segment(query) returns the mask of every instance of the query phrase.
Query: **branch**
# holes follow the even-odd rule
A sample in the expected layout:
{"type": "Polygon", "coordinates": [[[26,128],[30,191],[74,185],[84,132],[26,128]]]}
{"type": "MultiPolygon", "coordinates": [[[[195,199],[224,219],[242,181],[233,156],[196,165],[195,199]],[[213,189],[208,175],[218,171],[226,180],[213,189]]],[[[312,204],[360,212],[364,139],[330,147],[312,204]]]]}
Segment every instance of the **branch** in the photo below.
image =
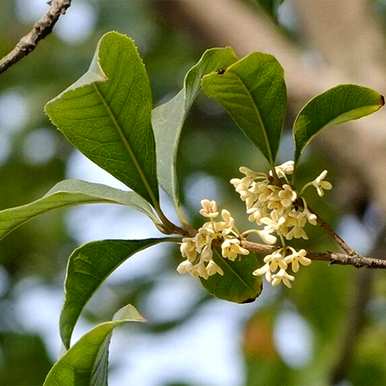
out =
{"type": "Polygon", "coordinates": [[[335,232],[330,225],[321,219],[318,214],[317,218],[317,222],[319,226],[325,230],[328,234],[341,248],[344,251],[349,255],[352,256],[356,255],[356,252],[336,233],[335,232]]]}
{"type": "MultiPolygon", "coordinates": [[[[361,256],[357,254],[356,255],[352,255],[344,253],[340,253],[330,252],[322,253],[307,251],[307,257],[313,260],[329,262],[330,264],[347,265],[356,266],[354,267],[359,268],[364,267],[374,269],[386,269],[386,260],[376,258],[361,256]]],[[[279,246],[256,243],[244,240],[241,243],[242,246],[251,252],[262,254],[265,253],[267,254],[279,248],[279,246]]]]}
{"type": "Polygon", "coordinates": [[[46,14],[39,19],[34,25],[31,31],[21,38],[12,51],[0,60],[0,73],[4,72],[35,49],[39,41],[46,37],[52,30],[61,15],[64,14],[71,4],[71,0],[53,0],[49,2],[50,6],[46,14]]]}

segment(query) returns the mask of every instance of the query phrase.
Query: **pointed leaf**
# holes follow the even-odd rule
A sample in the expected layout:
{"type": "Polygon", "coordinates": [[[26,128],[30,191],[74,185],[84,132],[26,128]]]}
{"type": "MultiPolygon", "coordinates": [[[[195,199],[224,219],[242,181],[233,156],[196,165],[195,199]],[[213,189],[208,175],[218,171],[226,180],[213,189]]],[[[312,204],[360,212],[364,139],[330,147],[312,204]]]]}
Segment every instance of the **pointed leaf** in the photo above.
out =
{"type": "Polygon", "coordinates": [[[65,301],[61,312],[60,321],[60,333],[65,347],[69,348],[72,332],[83,308],[99,286],[103,283],[106,278],[125,261],[134,254],[144,249],[162,242],[172,241],[175,239],[167,238],[162,239],[130,240],[104,240],[87,243],[74,251],[69,258],[65,283],[65,301]]]}
{"type": "Polygon", "coordinates": [[[224,73],[214,72],[203,77],[202,84],[203,89],[207,96],[216,100],[221,104],[244,133],[262,152],[269,162],[273,164],[278,150],[281,133],[285,117],[287,100],[283,69],[273,56],[261,53],[252,53],[227,68],[224,73]]]}
{"type": "Polygon", "coordinates": [[[131,188],[156,207],[158,203],[158,189],[156,172],[155,144],[151,124],[152,97],[148,77],[136,47],[129,37],[115,32],[111,32],[104,35],[99,42],[94,58],[87,73],[61,94],[47,104],[45,109],[51,120],[73,145],[99,166],[103,168],[131,188]]]}
{"type": "Polygon", "coordinates": [[[144,199],[134,192],[125,191],[119,190],[102,184],[98,184],[72,179],[61,181],[41,198],[28,204],[0,211],[0,239],[5,237],[17,228],[28,221],[37,216],[51,210],[69,206],[73,206],[81,204],[104,203],[110,203],[122,205],[135,208],[150,217],[156,225],[160,225],[160,222],[155,215],[150,205],[144,199]]]}
{"type": "Polygon", "coordinates": [[[321,129],[325,127],[346,122],[351,120],[358,119],[379,110],[384,104],[384,97],[377,92],[369,88],[348,84],[338,86],[328,90],[310,100],[302,109],[299,113],[294,123],[293,132],[296,146],[295,159],[297,161],[305,147],[321,129]]]}
{"type": "Polygon", "coordinates": [[[119,310],[112,321],[100,324],[80,338],[80,340],[59,359],[54,365],[47,376],[43,386],[107,386],[107,380],[108,348],[113,329],[123,324],[131,322],[144,322],[143,318],[133,306],[129,305],[119,310]]]}
{"type": "Polygon", "coordinates": [[[245,303],[254,301],[260,294],[262,290],[262,282],[260,277],[253,276],[252,273],[257,268],[259,263],[255,255],[251,254],[244,256],[239,260],[234,261],[234,262],[224,259],[218,251],[215,251],[214,260],[222,269],[225,275],[216,274],[208,278],[207,280],[201,279],[202,285],[213,295],[218,298],[238,303],[245,303]]]}
{"type": "Polygon", "coordinates": [[[188,113],[200,89],[201,79],[205,74],[220,69],[224,69],[237,60],[234,51],[230,48],[214,48],[206,51],[199,60],[188,72],[184,81],[184,88],[173,98],[169,101],[155,108],[152,113],[152,120],[155,136],[157,152],[157,169],[160,184],[172,198],[179,213],[183,217],[181,212],[176,169],[176,161],[181,131],[188,113]]]}

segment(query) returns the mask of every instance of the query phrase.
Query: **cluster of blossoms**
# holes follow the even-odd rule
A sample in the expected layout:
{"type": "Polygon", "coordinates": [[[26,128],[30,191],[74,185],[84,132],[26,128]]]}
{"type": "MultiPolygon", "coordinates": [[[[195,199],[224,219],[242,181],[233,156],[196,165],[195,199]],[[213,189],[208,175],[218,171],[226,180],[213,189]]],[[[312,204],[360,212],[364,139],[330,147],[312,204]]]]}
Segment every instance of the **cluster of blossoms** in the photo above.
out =
{"type": "MultiPolygon", "coordinates": [[[[293,161],[289,161],[281,165],[275,167],[275,173],[271,171],[267,174],[253,171],[245,167],[241,167],[240,171],[246,177],[232,179],[231,183],[240,195],[241,200],[245,202],[247,214],[249,215],[249,221],[254,222],[262,228],[257,232],[263,241],[269,244],[276,244],[277,238],[274,234],[287,240],[303,238],[304,239],[309,239],[304,229],[307,222],[315,226],[317,222],[317,217],[308,208],[305,199],[298,196],[289,183],[288,178],[294,172],[294,165],[293,161]],[[279,179],[280,183],[273,183],[275,178],[279,179]]],[[[304,186],[302,191],[309,186],[314,186],[320,196],[324,196],[324,190],[330,190],[332,186],[325,178],[328,171],[323,171],[319,177],[304,186]]]]}
{"type": "Polygon", "coordinates": [[[221,221],[215,221],[220,215],[216,202],[205,199],[201,201],[202,208],[200,214],[208,219],[193,238],[183,238],[180,249],[182,256],[186,258],[177,268],[178,273],[188,273],[195,277],[201,277],[205,279],[217,273],[223,276],[223,271],[219,265],[213,260],[213,249],[216,243],[221,247],[221,253],[224,258],[233,261],[240,255],[246,255],[250,252],[241,246],[238,232],[234,224],[234,220],[229,211],[223,209],[221,212],[221,221]]]}
{"type": "Polygon", "coordinates": [[[312,262],[306,255],[306,251],[302,249],[298,251],[286,245],[286,240],[299,239],[308,239],[305,229],[306,224],[317,225],[317,216],[309,210],[306,201],[301,195],[307,187],[313,186],[320,197],[324,195],[324,191],[332,189],[331,183],[326,180],[327,171],[325,170],[315,179],[304,185],[299,195],[291,186],[290,177],[294,172],[294,161],[288,161],[278,166],[266,173],[256,172],[246,167],[241,167],[240,172],[245,176],[240,179],[236,178],[230,181],[245,203],[249,221],[255,223],[258,228],[249,230],[240,234],[234,226],[234,220],[225,208],[221,213],[222,221],[214,221],[220,215],[215,201],[203,200],[200,213],[210,220],[201,227],[193,238],[184,238],[181,247],[181,254],[187,259],[179,265],[177,269],[179,273],[189,273],[194,276],[206,278],[217,273],[223,275],[223,271],[213,259],[213,250],[214,244],[221,245],[221,253],[224,258],[234,261],[239,255],[245,255],[249,253],[247,249],[243,248],[241,240],[248,234],[256,232],[266,244],[276,244],[280,239],[281,247],[275,250],[264,258],[264,265],[252,273],[257,276],[264,275],[267,281],[275,286],[281,283],[289,287],[294,279],[293,275],[288,274],[287,270],[290,266],[294,274],[298,271],[300,265],[308,265],[312,262]]]}

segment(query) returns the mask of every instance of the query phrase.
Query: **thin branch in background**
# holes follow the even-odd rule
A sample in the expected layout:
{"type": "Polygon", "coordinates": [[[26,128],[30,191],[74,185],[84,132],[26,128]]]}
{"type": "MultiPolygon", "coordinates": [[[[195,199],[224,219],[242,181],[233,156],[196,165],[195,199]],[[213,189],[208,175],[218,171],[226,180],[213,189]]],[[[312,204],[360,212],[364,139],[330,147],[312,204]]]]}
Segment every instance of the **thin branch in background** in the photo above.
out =
{"type": "MultiPolygon", "coordinates": [[[[331,385],[337,385],[346,378],[349,369],[352,363],[352,358],[358,341],[357,338],[361,333],[366,324],[365,312],[372,295],[374,276],[374,272],[370,270],[365,270],[359,272],[352,286],[353,290],[353,295],[351,299],[351,306],[347,316],[346,324],[342,338],[341,345],[333,365],[331,369],[329,378],[331,385]]],[[[386,243],[386,230],[384,227],[378,236],[371,255],[380,256],[385,253],[386,243]]]]}
{"type": "Polygon", "coordinates": [[[356,255],[356,253],[333,229],[330,225],[321,219],[319,215],[317,215],[317,222],[320,227],[325,230],[328,235],[349,255],[356,255]]]}
{"type": "Polygon", "coordinates": [[[50,6],[46,14],[39,19],[34,25],[31,31],[21,38],[12,51],[0,60],[0,73],[4,72],[35,49],[39,41],[46,37],[52,30],[60,16],[64,14],[71,4],[71,0],[53,0],[49,2],[50,6]]]}
{"type": "Polygon", "coordinates": [[[332,367],[330,375],[330,385],[336,385],[346,378],[347,372],[351,365],[352,359],[359,336],[365,324],[365,317],[366,307],[371,297],[372,291],[372,285],[374,276],[374,272],[369,270],[364,270],[359,272],[352,284],[353,292],[350,309],[348,310],[346,324],[343,334],[340,348],[339,348],[337,357],[332,367]]]}

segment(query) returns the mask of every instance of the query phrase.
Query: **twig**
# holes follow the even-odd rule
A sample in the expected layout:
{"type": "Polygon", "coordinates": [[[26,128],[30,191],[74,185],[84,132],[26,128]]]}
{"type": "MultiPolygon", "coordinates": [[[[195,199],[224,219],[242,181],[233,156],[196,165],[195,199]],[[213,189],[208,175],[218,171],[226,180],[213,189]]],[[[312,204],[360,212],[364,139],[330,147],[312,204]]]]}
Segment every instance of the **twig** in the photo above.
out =
{"type": "MultiPolygon", "coordinates": [[[[329,252],[325,253],[320,253],[309,251],[307,251],[307,257],[312,260],[325,261],[331,264],[346,265],[350,265],[354,266],[358,268],[364,267],[374,269],[386,269],[386,260],[376,258],[361,256],[357,254],[353,255],[342,253],[329,252]]],[[[249,251],[261,254],[267,254],[278,248],[278,246],[263,244],[256,243],[244,240],[240,244],[249,251]]]]}
{"type": "Polygon", "coordinates": [[[51,4],[46,14],[39,19],[34,25],[31,31],[21,38],[12,51],[0,60],[0,73],[4,72],[14,64],[20,61],[24,57],[26,56],[35,49],[39,41],[46,37],[52,30],[61,15],[64,14],[71,4],[71,0],[53,0],[48,4],[51,4]]]}
{"type": "Polygon", "coordinates": [[[356,252],[338,235],[329,224],[325,222],[321,219],[319,215],[317,215],[317,221],[318,225],[324,229],[329,235],[333,240],[335,240],[338,245],[349,255],[356,255],[356,252]]]}

